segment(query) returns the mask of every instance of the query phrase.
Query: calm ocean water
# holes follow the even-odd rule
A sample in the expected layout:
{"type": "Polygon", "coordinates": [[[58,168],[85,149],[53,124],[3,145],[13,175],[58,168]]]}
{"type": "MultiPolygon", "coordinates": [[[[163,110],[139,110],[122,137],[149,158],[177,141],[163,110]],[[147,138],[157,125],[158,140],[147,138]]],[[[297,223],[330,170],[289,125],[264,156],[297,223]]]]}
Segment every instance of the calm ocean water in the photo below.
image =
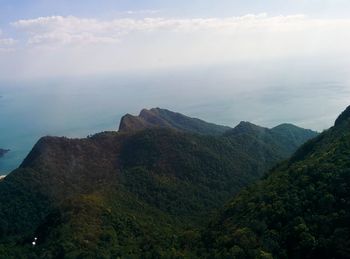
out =
{"type": "Polygon", "coordinates": [[[84,137],[88,135],[106,130],[117,130],[121,116],[127,113],[137,114],[143,108],[162,107],[223,125],[233,126],[243,119],[264,126],[273,126],[285,122],[289,122],[303,127],[321,130],[330,126],[334,120],[336,115],[346,107],[350,98],[349,88],[345,85],[333,82],[293,82],[289,79],[288,86],[283,78],[279,81],[263,80],[256,76],[256,81],[242,79],[239,74],[236,78],[230,73],[215,73],[211,71],[212,77],[204,76],[207,72],[182,74],[170,73],[159,76],[106,77],[81,80],[72,79],[60,80],[44,80],[27,83],[12,83],[0,82],[0,147],[12,150],[0,160],[0,174],[6,174],[20,165],[22,161],[40,137],[47,135],[74,137],[84,137]],[[244,88],[235,86],[241,84],[248,85],[244,88]]]}
{"type": "Polygon", "coordinates": [[[101,96],[90,91],[84,91],[81,89],[72,89],[68,93],[68,88],[51,85],[44,86],[22,85],[8,85],[0,87],[0,131],[0,147],[12,150],[0,160],[0,174],[5,174],[16,168],[25,157],[39,138],[46,135],[53,135],[75,137],[83,137],[89,134],[105,130],[114,130],[117,126],[117,120],[120,114],[110,106],[112,102],[108,97],[104,98],[105,102],[101,102],[101,96]]]}
{"type": "Polygon", "coordinates": [[[137,114],[142,108],[163,107],[171,109],[179,109],[180,113],[184,111],[184,107],[181,107],[181,103],[188,102],[185,111],[191,111],[192,104],[191,95],[183,97],[173,91],[167,90],[159,86],[158,79],[145,78],[141,80],[125,77],[123,78],[98,78],[87,80],[59,80],[41,81],[26,83],[0,83],[0,147],[12,150],[0,159],[0,174],[6,174],[18,167],[30,150],[40,137],[48,135],[74,137],[80,138],[92,134],[107,130],[114,130],[118,129],[120,117],[126,113],[137,114]]]}

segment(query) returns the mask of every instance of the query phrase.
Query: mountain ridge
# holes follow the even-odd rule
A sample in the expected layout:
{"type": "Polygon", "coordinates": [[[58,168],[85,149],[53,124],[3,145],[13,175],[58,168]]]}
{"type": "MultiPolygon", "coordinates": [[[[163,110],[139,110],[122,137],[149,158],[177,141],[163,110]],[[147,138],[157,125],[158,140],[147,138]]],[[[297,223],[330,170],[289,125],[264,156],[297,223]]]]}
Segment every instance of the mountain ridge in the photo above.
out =
{"type": "MultiPolygon", "coordinates": [[[[193,251],[187,251],[180,245],[188,240],[184,235],[192,235],[190,229],[204,226],[211,215],[240,190],[259,178],[276,163],[286,158],[295,150],[296,146],[286,146],[290,141],[282,141],[285,137],[268,131],[268,137],[262,137],[254,131],[235,136],[213,135],[211,126],[208,134],[193,133],[193,127],[186,131],[186,123],[182,123],[182,130],[171,127],[152,127],[136,131],[104,132],[82,139],[71,139],[63,137],[44,137],[40,139],[18,169],[9,174],[0,184],[0,254],[7,258],[19,258],[25,254],[34,257],[52,258],[67,257],[94,257],[102,255],[106,258],[131,255],[149,258],[169,256],[180,257],[184,254],[193,255],[193,251]],[[32,247],[31,243],[34,237],[38,238],[37,247],[32,247]]],[[[195,118],[193,125],[199,125],[195,118]]]]}
{"type": "Polygon", "coordinates": [[[202,120],[196,118],[192,118],[179,113],[173,112],[166,109],[156,108],[148,109],[142,109],[138,116],[135,116],[128,114],[122,117],[119,127],[119,131],[124,132],[129,132],[141,130],[148,128],[157,127],[164,127],[196,133],[201,134],[220,135],[230,128],[230,127],[215,124],[206,122],[202,120]]]}

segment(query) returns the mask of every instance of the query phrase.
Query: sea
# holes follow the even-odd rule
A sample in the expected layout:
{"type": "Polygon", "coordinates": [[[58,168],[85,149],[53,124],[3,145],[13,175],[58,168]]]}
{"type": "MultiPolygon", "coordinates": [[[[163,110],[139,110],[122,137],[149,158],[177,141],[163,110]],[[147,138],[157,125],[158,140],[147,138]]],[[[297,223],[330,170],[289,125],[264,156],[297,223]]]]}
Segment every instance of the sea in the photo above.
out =
{"type": "Polygon", "coordinates": [[[241,121],[249,121],[263,126],[272,127],[284,122],[321,131],[331,126],[335,118],[346,106],[350,96],[349,87],[335,81],[299,81],[295,82],[281,78],[277,81],[256,76],[244,78],[238,73],[215,71],[208,69],[208,71],[192,72],[165,72],[161,74],[149,74],[115,75],[74,78],[38,79],[11,81],[0,81],[0,148],[11,150],[0,161],[0,175],[6,175],[19,166],[38,140],[44,136],[64,136],[74,138],[81,138],[103,131],[114,131],[118,129],[120,118],[127,113],[137,115],[142,108],[149,108],[158,107],[165,108],[216,123],[233,127],[241,121]]]}

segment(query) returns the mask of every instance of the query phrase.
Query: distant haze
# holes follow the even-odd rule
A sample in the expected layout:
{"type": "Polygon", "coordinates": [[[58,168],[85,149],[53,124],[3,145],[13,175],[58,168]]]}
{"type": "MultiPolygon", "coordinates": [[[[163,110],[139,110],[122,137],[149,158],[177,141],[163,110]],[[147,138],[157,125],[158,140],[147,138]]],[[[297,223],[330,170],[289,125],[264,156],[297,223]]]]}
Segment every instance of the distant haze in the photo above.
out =
{"type": "Polygon", "coordinates": [[[95,78],[37,81],[28,83],[2,84],[0,90],[3,96],[0,100],[0,147],[13,150],[0,160],[0,172],[6,172],[15,168],[30,150],[37,140],[44,135],[54,135],[74,137],[84,137],[90,134],[106,130],[116,130],[121,116],[127,113],[138,114],[142,108],[161,107],[180,112],[190,116],[233,127],[242,120],[249,121],[262,126],[272,127],[285,122],[293,123],[300,126],[317,130],[322,130],[331,126],[337,116],[346,106],[349,99],[349,90],[341,83],[336,81],[332,82],[321,78],[313,81],[300,77],[294,78],[293,74],[286,75],[279,72],[274,79],[267,75],[273,71],[262,75],[253,70],[255,77],[243,77],[239,70],[245,67],[233,67],[227,68],[222,67],[218,69],[209,68],[196,71],[180,71],[148,75],[99,77],[95,78]],[[230,87],[238,85],[247,87],[230,87]]]}
{"type": "Polygon", "coordinates": [[[121,116],[126,113],[138,113],[142,108],[163,107],[212,122],[232,126],[243,120],[270,127],[286,122],[320,131],[331,126],[337,115],[349,104],[350,96],[350,21],[349,17],[350,3],[342,0],[282,1],[271,0],[265,1],[219,1],[166,1],[146,0],[141,2],[127,1],[43,1],[5,0],[0,2],[0,97],[0,148],[12,149],[0,162],[0,172],[14,168],[25,155],[40,136],[48,134],[52,135],[83,136],[103,130],[115,130],[121,116]]]}

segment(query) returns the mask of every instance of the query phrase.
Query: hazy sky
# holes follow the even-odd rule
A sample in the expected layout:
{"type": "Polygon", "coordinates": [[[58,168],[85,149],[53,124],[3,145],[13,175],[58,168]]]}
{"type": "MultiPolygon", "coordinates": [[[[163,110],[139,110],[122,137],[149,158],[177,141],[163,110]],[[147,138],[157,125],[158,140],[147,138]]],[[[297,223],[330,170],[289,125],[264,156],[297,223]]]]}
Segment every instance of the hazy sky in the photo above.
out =
{"type": "MultiPolygon", "coordinates": [[[[139,77],[149,74],[163,76],[169,73],[177,73],[177,78],[171,82],[163,81],[163,85],[157,85],[163,92],[174,91],[174,82],[190,71],[196,71],[196,80],[185,81],[186,89],[182,94],[205,96],[206,101],[212,95],[215,104],[220,98],[229,96],[253,102],[244,106],[254,108],[256,116],[253,120],[267,124],[258,111],[270,112],[272,116],[282,116],[282,111],[305,126],[321,129],[330,125],[335,115],[342,110],[349,100],[350,38],[350,0],[239,0],[210,0],[179,0],[175,1],[159,0],[121,1],[62,0],[58,1],[42,0],[0,0],[0,82],[44,80],[57,78],[90,77],[109,75],[132,75],[139,77]],[[270,107],[268,103],[280,103],[281,109],[270,107]],[[318,107],[322,107],[322,113],[316,119],[318,107]],[[313,122],[308,121],[308,117],[314,117],[313,122]],[[328,122],[320,123],[326,117],[328,122]]],[[[237,104],[232,102],[230,110],[237,111],[237,104]]]]}
{"type": "Polygon", "coordinates": [[[0,1],[0,68],[2,72],[0,78],[28,78],[91,74],[112,73],[116,71],[135,71],[157,69],[179,68],[247,61],[259,61],[284,60],[298,58],[338,58],[346,62],[348,53],[350,20],[347,16],[350,5],[349,1],[332,0],[284,1],[136,1],[12,1],[0,1]]]}

